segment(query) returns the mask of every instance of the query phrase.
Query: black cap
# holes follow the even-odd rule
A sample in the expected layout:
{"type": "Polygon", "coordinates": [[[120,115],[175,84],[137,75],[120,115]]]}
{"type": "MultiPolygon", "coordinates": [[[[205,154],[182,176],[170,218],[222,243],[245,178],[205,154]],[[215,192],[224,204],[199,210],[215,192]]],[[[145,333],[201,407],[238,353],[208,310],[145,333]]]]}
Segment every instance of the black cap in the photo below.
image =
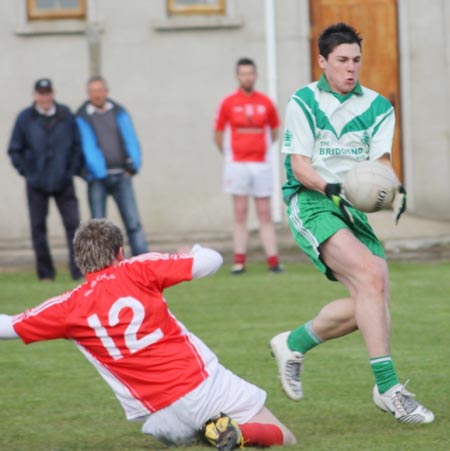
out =
{"type": "Polygon", "coordinates": [[[36,91],[42,93],[48,93],[53,92],[53,88],[51,80],[47,78],[41,78],[43,79],[39,79],[35,82],[34,89],[36,91]]]}

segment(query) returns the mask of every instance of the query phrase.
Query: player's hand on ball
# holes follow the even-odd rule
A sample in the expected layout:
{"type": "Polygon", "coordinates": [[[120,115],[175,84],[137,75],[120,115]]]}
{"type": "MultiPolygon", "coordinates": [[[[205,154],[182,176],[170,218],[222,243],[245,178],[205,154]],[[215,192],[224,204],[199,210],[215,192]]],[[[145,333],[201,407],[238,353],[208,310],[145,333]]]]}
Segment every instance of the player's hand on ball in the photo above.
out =
{"type": "Polygon", "coordinates": [[[400,183],[395,189],[395,193],[392,206],[393,207],[395,224],[397,225],[402,214],[406,211],[407,205],[407,194],[405,189],[400,183]]]}
{"type": "Polygon", "coordinates": [[[353,218],[351,213],[348,208],[353,205],[341,196],[342,192],[342,185],[339,183],[328,183],[326,186],[324,191],[326,196],[340,209],[345,218],[349,222],[353,222],[353,218]]]}

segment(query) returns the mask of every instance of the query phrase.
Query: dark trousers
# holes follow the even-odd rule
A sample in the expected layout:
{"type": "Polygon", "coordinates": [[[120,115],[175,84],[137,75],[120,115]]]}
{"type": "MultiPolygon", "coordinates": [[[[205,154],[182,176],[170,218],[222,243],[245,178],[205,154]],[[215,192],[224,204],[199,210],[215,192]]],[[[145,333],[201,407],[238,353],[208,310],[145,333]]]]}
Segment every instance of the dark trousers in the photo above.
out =
{"type": "Polygon", "coordinates": [[[129,175],[122,173],[111,175],[104,179],[99,179],[89,182],[88,189],[88,199],[92,218],[106,218],[106,212],[107,196],[111,194],[116,203],[123,221],[125,225],[129,242],[133,256],[149,252],[144,231],[141,225],[139,214],[132,184],[132,180],[129,175]]]}
{"type": "Polygon", "coordinates": [[[27,196],[31,229],[32,241],[35,254],[36,266],[37,274],[40,279],[54,279],[56,273],[52,258],[50,253],[47,236],[47,218],[50,197],[54,198],[64,226],[65,230],[69,255],[69,261],[70,271],[73,279],[79,279],[82,275],[74,260],[73,242],[73,238],[80,221],[78,203],[73,182],[69,182],[60,192],[48,193],[31,187],[27,182],[27,196]]]}

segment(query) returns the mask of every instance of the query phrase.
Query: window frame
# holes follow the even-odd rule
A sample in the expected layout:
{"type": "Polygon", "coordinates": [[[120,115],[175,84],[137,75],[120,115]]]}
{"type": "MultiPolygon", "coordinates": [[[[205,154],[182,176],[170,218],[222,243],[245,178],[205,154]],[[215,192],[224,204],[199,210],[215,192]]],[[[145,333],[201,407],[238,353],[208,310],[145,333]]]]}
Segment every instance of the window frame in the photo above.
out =
{"type": "Polygon", "coordinates": [[[226,0],[217,0],[215,5],[198,4],[190,5],[183,5],[177,4],[176,0],[166,0],[166,4],[167,12],[168,16],[178,16],[201,15],[210,15],[225,16],[227,12],[226,9],[226,0]]]}
{"type": "Polygon", "coordinates": [[[27,21],[48,20],[54,20],[77,19],[87,19],[87,13],[86,0],[78,0],[79,4],[79,8],[42,9],[37,8],[36,4],[36,0],[27,0],[27,21]]]}

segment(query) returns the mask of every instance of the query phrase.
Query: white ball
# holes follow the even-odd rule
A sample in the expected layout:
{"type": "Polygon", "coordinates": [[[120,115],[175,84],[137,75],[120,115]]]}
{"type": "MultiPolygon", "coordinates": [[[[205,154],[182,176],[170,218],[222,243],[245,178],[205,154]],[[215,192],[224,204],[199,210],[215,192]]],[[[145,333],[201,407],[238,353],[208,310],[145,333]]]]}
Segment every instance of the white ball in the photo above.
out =
{"type": "Polygon", "coordinates": [[[354,207],[364,212],[375,212],[391,206],[395,193],[395,189],[398,184],[396,176],[392,169],[381,163],[373,161],[364,161],[355,164],[347,174],[343,182],[343,190],[346,198],[352,203],[354,207]]]}

